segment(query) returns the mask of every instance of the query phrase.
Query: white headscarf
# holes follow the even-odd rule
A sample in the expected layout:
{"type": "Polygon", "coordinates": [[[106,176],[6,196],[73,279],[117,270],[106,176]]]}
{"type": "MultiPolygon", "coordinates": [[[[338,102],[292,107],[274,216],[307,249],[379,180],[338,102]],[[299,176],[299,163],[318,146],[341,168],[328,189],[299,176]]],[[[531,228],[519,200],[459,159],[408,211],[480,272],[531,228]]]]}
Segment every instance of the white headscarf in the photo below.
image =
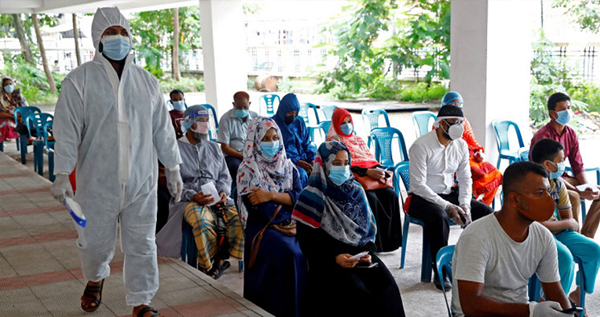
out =
{"type": "Polygon", "coordinates": [[[120,26],[126,29],[129,35],[130,40],[131,42],[132,38],[130,26],[127,20],[121,13],[117,7],[106,7],[102,8],[98,8],[94,16],[92,24],[92,34],[93,44],[96,49],[98,49],[100,40],[104,31],[108,28],[112,26],[120,26]]]}

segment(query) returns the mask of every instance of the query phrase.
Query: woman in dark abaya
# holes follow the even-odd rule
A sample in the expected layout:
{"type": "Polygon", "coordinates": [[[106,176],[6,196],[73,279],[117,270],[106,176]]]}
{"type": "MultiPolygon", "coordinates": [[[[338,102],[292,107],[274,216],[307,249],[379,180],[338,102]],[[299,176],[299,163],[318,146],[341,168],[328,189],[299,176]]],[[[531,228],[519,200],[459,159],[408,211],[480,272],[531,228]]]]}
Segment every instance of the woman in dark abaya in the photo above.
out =
{"type": "MultiPolygon", "coordinates": [[[[402,228],[400,214],[400,206],[398,197],[392,188],[382,188],[366,191],[367,198],[378,225],[375,243],[378,252],[384,252],[393,251],[399,248],[402,243],[402,228]]],[[[331,125],[327,137],[327,141],[335,140],[344,144],[348,149],[352,160],[351,171],[361,176],[368,176],[374,179],[381,179],[386,175],[376,167],[381,167],[371,152],[362,138],[354,134],[354,128],[352,118],[350,114],[347,110],[337,107],[333,113],[331,125]]]]}
{"type": "Polygon", "coordinates": [[[354,182],[354,177],[350,170],[351,156],[345,144],[334,141],[322,143],[319,148],[307,188],[302,191],[295,205],[292,218],[298,221],[298,239],[303,252],[309,263],[306,304],[302,306],[302,314],[308,316],[405,316],[400,293],[394,279],[385,265],[374,253],[375,247],[374,243],[377,229],[375,218],[370,208],[364,191],[361,185],[354,182]],[[314,303],[328,303],[319,305],[314,303]]]}
{"type": "Polygon", "coordinates": [[[294,164],[287,157],[282,137],[279,128],[273,119],[258,117],[250,123],[243,153],[244,157],[237,174],[238,204],[243,220],[247,220],[246,225],[246,244],[244,254],[245,261],[244,282],[244,297],[276,316],[298,316],[304,288],[307,270],[307,263],[295,236],[289,236],[275,229],[273,225],[286,226],[293,222],[291,218],[293,207],[302,189],[299,174],[294,164]],[[252,257],[253,243],[259,232],[265,229],[259,246],[255,255],[252,257]]]}

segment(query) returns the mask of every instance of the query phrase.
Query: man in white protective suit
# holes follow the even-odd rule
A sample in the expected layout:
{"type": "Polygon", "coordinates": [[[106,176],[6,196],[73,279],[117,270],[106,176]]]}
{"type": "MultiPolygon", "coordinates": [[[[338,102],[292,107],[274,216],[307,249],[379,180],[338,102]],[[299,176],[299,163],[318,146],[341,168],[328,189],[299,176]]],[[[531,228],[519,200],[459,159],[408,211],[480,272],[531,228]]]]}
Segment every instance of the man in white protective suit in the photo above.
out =
{"type": "Polygon", "coordinates": [[[56,179],[51,189],[53,196],[63,203],[66,196],[74,196],[67,176],[76,168],[77,190],[74,199],[80,206],[88,223],[77,241],[83,274],[88,283],[81,299],[81,308],[88,312],[95,311],[100,306],[104,281],[110,274],[109,264],[114,254],[117,230],[120,225],[121,248],[125,256],[123,277],[127,289],[126,304],[134,307],[132,316],[162,316],[149,305],[159,287],[155,232],[157,212],[157,200],[158,158],[167,168],[170,192],[177,200],[181,197],[182,183],[179,171],[181,160],[176,141],[158,81],[147,71],[133,63],[134,56],[130,55],[132,38],[129,23],[117,8],[98,8],[93,18],[92,35],[96,52],[93,60],[82,65],[71,72],[62,83],[62,90],[56,106],[54,121],[56,179]]]}

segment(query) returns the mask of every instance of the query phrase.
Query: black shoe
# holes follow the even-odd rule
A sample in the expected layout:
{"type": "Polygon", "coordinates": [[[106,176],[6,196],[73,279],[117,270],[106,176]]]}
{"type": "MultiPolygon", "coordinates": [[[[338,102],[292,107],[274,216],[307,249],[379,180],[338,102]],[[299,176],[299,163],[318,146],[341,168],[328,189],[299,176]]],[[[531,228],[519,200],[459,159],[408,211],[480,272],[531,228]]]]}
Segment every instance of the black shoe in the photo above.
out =
{"type": "MultiPolygon", "coordinates": [[[[448,277],[445,273],[444,275],[444,287],[445,291],[448,291],[452,289],[452,284],[448,277]]],[[[434,276],[434,283],[437,289],[442,290],[442,286],[439,279],[436,274],[436,276],[434,276]]]]}

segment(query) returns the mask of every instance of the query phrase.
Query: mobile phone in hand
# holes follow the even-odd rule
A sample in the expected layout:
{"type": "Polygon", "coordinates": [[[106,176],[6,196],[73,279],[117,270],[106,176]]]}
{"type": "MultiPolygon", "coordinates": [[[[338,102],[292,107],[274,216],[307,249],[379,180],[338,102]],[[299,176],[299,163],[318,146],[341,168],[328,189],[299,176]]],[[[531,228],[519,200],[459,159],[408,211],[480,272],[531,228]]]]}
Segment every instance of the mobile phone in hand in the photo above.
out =
{"type": "Polygon", "coordinates": [[[375,262],[376,263],[358,262],[354,268],[364,269],[368,269],[378,267],[379,265],[379,263],[375,262]]]}
{"type": "Polygon", "coordinates": [[[561,311],[562,313],[571,314],[580,313],[584,311],[585,310],[581,307],[571,307],[566,309],[565,309],[561,311]]]}

